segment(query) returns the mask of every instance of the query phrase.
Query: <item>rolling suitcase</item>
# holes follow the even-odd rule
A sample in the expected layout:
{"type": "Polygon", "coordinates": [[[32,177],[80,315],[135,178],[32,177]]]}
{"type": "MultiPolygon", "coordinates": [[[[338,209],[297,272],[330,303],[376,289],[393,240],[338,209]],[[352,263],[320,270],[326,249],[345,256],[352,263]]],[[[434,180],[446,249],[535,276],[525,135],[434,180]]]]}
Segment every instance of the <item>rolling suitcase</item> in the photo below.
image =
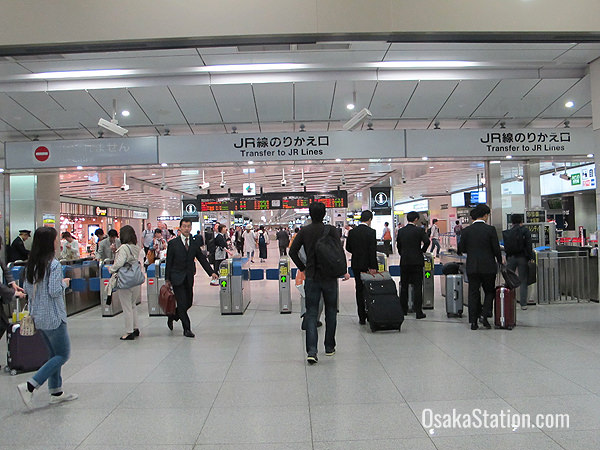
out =
{"type": "Polygon", "coordinates": [[[365,305],[368,319],[371,331],[375,332],[379,329],[397,329],[400,331],[404,319],[404,315],[397,292],[395,282],[384,272],[381,278],[375,278],[367,274],[360,274],[364,285],[365,305]]]}
{"type": "Polygon", "coordinates": [[[20,336],[20,324],[11,324],[8,329],[7,336],[8,351],[7,352],[7,371],[10,371],[11,375],[15,375],[18,373],[36,371],[48,360],[48,352],[46,344],[40,331],[36,332],[33,336],[20,336]]]}
{"type": "Polygon", "coordinates": [[[496,289],[494,307],[494,315],[495,327],[510,330],[516,325],[516,309],[515,290],[502,286],[498,286],[496,289]]]}
{"type": "Polygon", "coordinates": [[[462,275],[458,274],[451,274],[449,275],[445,275],[446,299],[447,318],[456,317],[462,318],[463,308],[463,282],[462,275]]]}

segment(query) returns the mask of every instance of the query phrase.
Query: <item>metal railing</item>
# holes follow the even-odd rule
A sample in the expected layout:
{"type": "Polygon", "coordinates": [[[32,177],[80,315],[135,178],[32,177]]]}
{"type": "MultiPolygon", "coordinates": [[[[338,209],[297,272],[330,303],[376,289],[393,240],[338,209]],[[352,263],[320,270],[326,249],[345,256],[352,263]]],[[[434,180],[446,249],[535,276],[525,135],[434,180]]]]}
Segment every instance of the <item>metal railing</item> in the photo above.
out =
{"type": "Polygon", "coordinates": [[[567,251],[545,250],[536,253],[537,259],[537,285],[538,303],[543,304],[590,302],[590,270],[589,257],[586,251],[567,251]]]}

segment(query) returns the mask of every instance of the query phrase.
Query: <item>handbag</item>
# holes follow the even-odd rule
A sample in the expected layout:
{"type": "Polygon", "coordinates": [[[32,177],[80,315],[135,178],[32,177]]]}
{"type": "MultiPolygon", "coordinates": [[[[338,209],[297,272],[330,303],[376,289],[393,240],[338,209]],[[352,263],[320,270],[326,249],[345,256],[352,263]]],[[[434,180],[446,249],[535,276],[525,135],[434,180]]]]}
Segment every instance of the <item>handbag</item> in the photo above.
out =
{"type": "Polygon", "coordinates": [[[161,287],[159,294],[159,305],[163,311],[165,315],[174,315],[176,311],[176,299],[174,294],[172,288],[169,288],[166,284],[161,287]]]}
{"type": "Polygon", "coordinates": [[[519,277],[515,271],[510,269],[506,266],[502,264],[501,271],[502,277],[504,278],[506,287],[510,289],[515,289],[521,285],[521,281],[519,277]]]}
{"type": "Polygon", "coordinates": [[[156,254],[154,249],[149,249],[146,255],[146,257],[148,264],[152,264],[154,263],[156,258],[156,254]]]}
{"type": "MultiPolygon", "coordinates": [[[[33,336],[36,332],[35,324],[33,317],[29,314],[28,314],[22,318],[20,322],[20,332],[21,336],[33,336]]],[[[35,297],[35,294],[37,290],[37,283],[34,283],[34,292],[33,296],[35,297]]],[[[24,307],[23,311],[26,309],[24,307]]]]}
{"type": "MultiPolygon", "coordinates": [[[[145,282],[145,277],[142,271],[139,261],[135,261],[134,263],[125,263],[122,267],[118,269],[117,274],[117,278],[116,289],[126,289],[141,285],[145,282]]],[[[129,248],[132,258],[134,255],[129,248]]]]}
{"type": "Polygon", "coordinates": [[[537,266],[535,261],[529,261],[528,264],[528,275],[527,284],[528,286],[536,283],[537,281],[537,266]]]}

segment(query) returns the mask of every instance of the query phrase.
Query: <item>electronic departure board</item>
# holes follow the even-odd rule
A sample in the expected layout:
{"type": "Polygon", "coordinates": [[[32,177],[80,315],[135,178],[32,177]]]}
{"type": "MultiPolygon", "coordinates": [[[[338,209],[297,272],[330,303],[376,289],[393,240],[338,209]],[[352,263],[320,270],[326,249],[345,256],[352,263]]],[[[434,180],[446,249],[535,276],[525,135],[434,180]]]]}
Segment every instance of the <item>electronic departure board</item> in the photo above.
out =
{"type": "Polygon", "coordinates": [[[231,194],[227,197],[222,194],[205,194],[197,197],[198,207],[197,209],[203,212],[216,211],[237,211],[260,210],[287,209],[297,209],[309,207],[312,202],[316,201],[324,203],[327,208],[347,208],[347,191],[339,190],[341,191],[317,192],[301,192],[291,195],[288,193],[271,193],[249,197],[245,197],[240,194],[231,194]]]}

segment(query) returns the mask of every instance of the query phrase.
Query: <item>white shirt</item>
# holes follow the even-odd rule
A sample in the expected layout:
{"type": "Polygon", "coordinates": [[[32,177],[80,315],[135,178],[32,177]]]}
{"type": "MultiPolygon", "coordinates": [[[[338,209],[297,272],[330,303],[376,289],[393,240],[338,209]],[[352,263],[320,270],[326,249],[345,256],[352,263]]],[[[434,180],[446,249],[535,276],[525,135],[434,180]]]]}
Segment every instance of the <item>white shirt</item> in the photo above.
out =
{"type": "Polygon", "coordinates": [[[439,227],[438,229],[437,225],[433,224],[431,228],[431,238],[434,239],[439,239],[439,227]]]}
{"type": "Polygon", "coordinates": [[[186,240],[187,238],[188,249],[190,244],[191,246],[192,237],[191,235],[186,238],[182,233],[180,236],[183,244],[186,245],[186,240]]]}

